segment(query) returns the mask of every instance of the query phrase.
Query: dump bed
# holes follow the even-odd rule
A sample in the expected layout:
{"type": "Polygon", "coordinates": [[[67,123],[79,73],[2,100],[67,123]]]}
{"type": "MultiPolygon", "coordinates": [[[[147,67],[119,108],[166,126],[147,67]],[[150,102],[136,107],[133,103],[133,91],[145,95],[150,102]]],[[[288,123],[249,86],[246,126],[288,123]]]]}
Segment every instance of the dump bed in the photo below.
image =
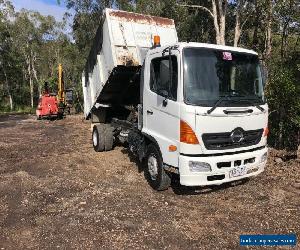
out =
{"type": "Polygon", "coordinates": [[[121,105],[128,105],[138,102],[139,75],[139,71],[147,52],[153,45],[153,39],[154,35],[160,35],[161,46],[176,43],[178,40],[176,31],[174,21],[170,19],[110,9],[105,9],[104,14],[99,27],[91,50],[82,76],[82,80],[84,99],[84,114],[87,119],[96,103],[107,106],[116,104],[121,105]]]}

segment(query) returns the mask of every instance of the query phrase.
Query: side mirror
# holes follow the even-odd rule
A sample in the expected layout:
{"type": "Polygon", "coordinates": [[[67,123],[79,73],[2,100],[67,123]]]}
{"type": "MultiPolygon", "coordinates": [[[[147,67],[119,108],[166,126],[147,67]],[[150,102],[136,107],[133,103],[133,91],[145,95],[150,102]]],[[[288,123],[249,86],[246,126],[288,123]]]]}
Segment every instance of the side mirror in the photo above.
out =
{"type": "Polygon", "coordinates": [[[164,90],[159,90],[158,93],[160,95],[163,97],[164,97],[163,104],[162,102],[163,107],[166,107],[168,103],[168,99],[167,99],[169,96],[168,91],[164,90]]]}

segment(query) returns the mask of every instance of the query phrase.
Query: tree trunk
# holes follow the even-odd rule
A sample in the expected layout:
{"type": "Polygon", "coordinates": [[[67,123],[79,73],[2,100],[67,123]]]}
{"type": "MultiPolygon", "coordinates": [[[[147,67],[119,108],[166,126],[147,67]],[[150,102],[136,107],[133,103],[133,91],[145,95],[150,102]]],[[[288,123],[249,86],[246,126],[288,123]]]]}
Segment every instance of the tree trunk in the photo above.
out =
{"type": "Polygon", "coordinates": [[[34,104],[33,102],[34,88],[32,78],[31,69],[31,65],[30,60],[31,59],[27,58],[28,67],[27,71],[28,70],[29,83],[30,91],[30,96],[31,106],[33,109],[34,104]]]}
{"type": "Polygon", "coordinates": [[[32,57],[32,61],[31,59],[32,63],[31,64],[33,75],[37,83],[38,88],[39,96],[41,95],[41,87],[40,87],[38,79],[36,70],[35,69],[34,64],[36,60],[35,57],[36,59],[35,55],[33,56],[32,57]]]}
{"type": "Polygon", "coordinates": [[[220,20],[221,20],[220,23],[220,43],[218,44],[223,45],[225,45],[226,44],[225,39],[225,26],[226,28],[225,21],[225,16],[222,16],[220,20]]]}
{"type": "Polygon", "coordinates": [[[264,59],[268,59],[270,56],[272,48],[272,28],[273,10],[273,5],[272,0],[268,0],[268,14],[266,27],[265,40],[265,46],[264,55],[264,59]]]}
{"type": "Polygon", "coordinates": [[[216,34],[216,44],[221,45],[225,45],[225,36],[226,18],[227,0],[218,0],[212,0],[212,10],[211,10],[206,7],[198,5],[192,5],[180,4],[180,6],[186,7],[197,8],[201,9],[207,12],[213,18],[214,26],[216,34]],[[224,5],[223,2],[223,1],[224,1],[224,5]]]}
{"type": "Polygon", "coordinates": [[[220,45],[225,45],[225,40],[226,22],[226,16],[227,4],[227,0],[225,0],[223,3],[223,0],[218,0],[219,19],[219,23],[220,37],[220,45]]]}
{"type": "Polygon", "coordinates": [[[242,0],[238,0],[236,10],[236,16],[234,39],[234,47],[237,47],[238,45],[239,40],[241,35],[241,26],[240,19],[241,11],[241,7],[243,4],[242,0]]]}
{"type": "Polygon", "coordinates": [[[3,70],[5,77],[5,81],[7,92],[9,97],[10,109],[12,112],[13,108],[13,99],[11,94],[10,87],[8,82],[8,78],[6,72],[6,71],[3,66],[3,70]]]}
{"type": "Polygon", "coordinates": [[[33,100],[34,89],[33,88],[33,83],[31,74],[29,75],[30,87],[30,91],[31,105],[32,109],[34,105],[33,100]]]}
{"type": "Polygon", "coordinates": [[[259,40],[258,42],[258,31],[260,20],[260,9],[258,5],[257,0],[255,2],[255,14],[254,29],[252,41],[252,48],[255,50],[257,50],[258,44],[259,40]]]}
{"type": "Polygon", "coordinates": [[[216,35],[216,44],[221,44],[221,38],[220,29],[218,21],[218,15],[217,11],[216,0],[212,0],[212,9],[214,24],[216,35]]]}
{"type": "Polygon", "coordinates": [[[234,47],[237,47],[238,45],[238,44],[240,37],[241,33],[240,20],[240,16],[239,11],[237,11],[236,18],[235,30],[234,37],[234,47]]]}

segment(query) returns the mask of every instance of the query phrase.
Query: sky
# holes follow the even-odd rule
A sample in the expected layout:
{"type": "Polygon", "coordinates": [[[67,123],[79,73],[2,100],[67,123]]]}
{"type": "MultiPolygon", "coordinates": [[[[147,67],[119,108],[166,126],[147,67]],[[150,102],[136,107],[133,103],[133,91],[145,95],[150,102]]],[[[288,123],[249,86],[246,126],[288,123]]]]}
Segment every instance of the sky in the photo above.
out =
{"type": "Polygon", "coordinates": [[[61,21],[67,9],[62,0],[60,5],[57,4],[57,0],[11,0],[14,6],[16,11],[18,11],[23,8],[30,10],[38,11],[39,12],[44,15],[51,15],[55,17],[57,21],[61,21]]]}

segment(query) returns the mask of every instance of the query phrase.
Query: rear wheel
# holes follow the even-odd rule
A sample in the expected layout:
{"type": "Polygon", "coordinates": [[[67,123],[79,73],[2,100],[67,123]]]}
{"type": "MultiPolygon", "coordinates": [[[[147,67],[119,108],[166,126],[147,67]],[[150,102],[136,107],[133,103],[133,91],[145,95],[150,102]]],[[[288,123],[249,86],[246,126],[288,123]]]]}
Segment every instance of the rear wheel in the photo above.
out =
{"type": "Polygon", "coordinates": [[[171,178],[165,171],[163,167],[163,162],[161,154],[157,147],[153,144],[149,144],[147,148],[146,159],[146,168],[147,166],[146,172],[147,178],[149,183],[154,189],[159,191],[168,189],[171,183],[171,178]]]}
{"type": "Polygon", "coordinates": [[[114,128],[107,124],[100,124],[94,126],[92,136],[93,145],[94,149],[96,152],[109,151],[113,149],[114,135],[113,133],[114,129],[114,128]]]}
{"type": "Polygon", "coordinates": [[[113,149],[114,135],[113,133],[114,129],[114,128],[108,125],[109,126],[106,126],[104,134],[104,143],[105,151],[109,151],[113,149]]]}
{"type": "Polygon", "coordinates": [[[105,147],[104,146],[104,129],[103,127],[99,125],[95,125],[93,128],[92,136],[92,140],[94,149],[96,152],[100,152],[104,151],[105,147]]]}

